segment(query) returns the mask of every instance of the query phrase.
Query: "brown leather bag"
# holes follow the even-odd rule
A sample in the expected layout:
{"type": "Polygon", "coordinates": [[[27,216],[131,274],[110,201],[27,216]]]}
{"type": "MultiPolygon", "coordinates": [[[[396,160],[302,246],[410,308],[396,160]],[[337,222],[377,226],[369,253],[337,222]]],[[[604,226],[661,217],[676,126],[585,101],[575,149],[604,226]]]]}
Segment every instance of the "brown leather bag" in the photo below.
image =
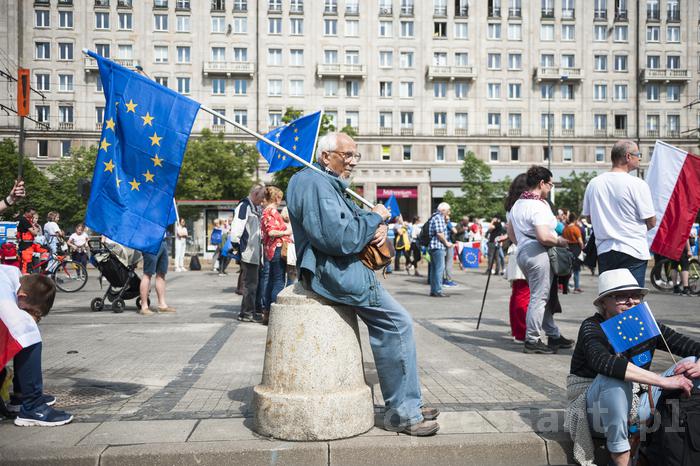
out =
{"type": "Polygon", "coordinates": [[[393,244],[388,240],[380,247],[370,243],[366,245],[359,255],[360,260],[364,265],[372,270],[381,270],[391,263],[395,255],[395,250],[393,244]]]}

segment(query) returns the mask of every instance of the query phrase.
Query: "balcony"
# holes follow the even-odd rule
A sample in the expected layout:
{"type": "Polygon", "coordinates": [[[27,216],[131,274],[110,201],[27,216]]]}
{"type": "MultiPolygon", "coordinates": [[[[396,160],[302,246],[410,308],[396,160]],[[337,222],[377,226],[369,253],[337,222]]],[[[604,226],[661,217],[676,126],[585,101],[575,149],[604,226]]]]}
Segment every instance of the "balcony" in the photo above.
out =
{"type": "Polygon", "coordinates": [[[281,3],[272,3],[268,5],[268,14],[281,14],[282,12],[282,7],[281,3]]]}
{"type": "Polygon", "coordinates": [[[133,0],[118,0],[117,3],[117,8],[120,9],[131,9],[133,6],[133,0]]]}
{"type": "Polygon", "coordinates": [[[513,137],[519,137],[522,135],[522,131],[521,128],[510,128],[508,131],[508,136],[513,137]]]}
{"type": "Polygon", "coordinates": [[[58,125],[58,129],[63,131],[67,131],[75,129],[74,128],[74,122],[59,122],[58,125]]]}
{"type": "Polygon", "coordinates": [[[575,135],[575,129],[573,128],[565,128],[561,130],[561,136],[564,137],[574,137],[575,135]]]}
{"type": "Polygon", "coordinates": [[[508,11],[508,18],[511,19],[511,18],[518,19],[522,17],[522,12],[521,8],[509,8],[508,11]]]}
{"type": "Polygon", "coordinates": [[[550,133],[550,129],[545,127],[542,127],[541,130],[541,135],[545,137],[552,135],[553,135],[554,131],[554,130],[553,126],[550,133]]]}
{"type": "Polygon", "coordinates": [[[466,18],[469,16],[469,10],[468,6],[460,6],[455,8],[455,17],[466,18]]]}
{"type": "MultiPolygon", "coordinates": [[[[337,15],[338,13],[338,9],[337,4],[326,4],[324,8],[324,10],[323,14],[326,15],[337,15]]],[[[347,11],[346,9],[346,13],[347,15],[347,11]]]]}
{"type": "Polygon", "coordinates": [[[659,138],[660,134],[659,130],[657,129],[647,129],[646,132],[646,136],[650,138],[659,138]]]}
{"type": "Polygon", "coordinates": [[[414,6],[412,5],[405,5],[400,7],[400,16],[405,17],[413,17],[414,15],[414,6]]]}
{"type": "Polygon", "coordinates": [[[562,12],[562,20],[574,20],[575,18],[575,9],[563,9],[562,12]]]}
{"type": "MultiPolygon", "coordinates": [[[[114,59],[110,59],[110,60],[120,65],[130,69],[134,71],[139,64],[138,60],[134,59],[114,59]]],[[[84,57],[84,68],[86,72],[97,71],[98,67],[97,63],[95,59],[88,57],[84,57]]]]}
{"type": "MultiPolygon", "coordinates": [[[[357,5],[346,5],[345,12],[345,16],[359,16],[359,4],[357,5]]],[[[337,6],[336,8],[336,13],[332,13],[337,15],[337,6]]],[[[326,13],[326,11],[323,12],[326,13]]]]}
{"type": "Polygon", "coordinates": [[[341,79],[348,77],[358,77],[366,80],[367,72],[366,65],[352,64],[317,64],[317,74],[320,79],[327,76],[338,77],[341,79]]]}
{"type": "Polygon", "coordinates": [[[615,129],[613,133],[613,136],[617,138],[627,137],[627,129],[625,128],[623,129],[615,129]]]}
{"type": "Polygon", "coordinates": [[[628,10],[625,9],[615,10],[615,14],[614,21],[617,22],[627,22],[629,18],[628,17],[628,10]]]}
{"type": "Polygon", "coordinates": [[[554,80],[558,81],[561,80],[572,80],[579,81],[583,78],[583,74],[580,68],[569,68],[565,67],[561,68],[555,67],[537,67],[535,70],[534,77],[537,82],[554,80]]]}
{"type": "Polygon", "coordinates": [[[235,75],[248,75],[253,78],[255,71],[255,64],[251,62],[241,62],[219,61],[208,61],[203,63],[203,74],[206,76],[210,74],[215,75],[224,75],[228,76],[235,75]]]}
{"type": "Polygon", "coordinates": [[[95,0],[94,3],[94,7],[97,8],[109,8],[110,4],[110,0],[95,0]]]}
{"type": "Polygon", "coordinates": [[[445,128],[434,128],[434,136],[447,136],[447,129],[445,128]]]}
{"type": "MultiPolygon", "coordinates": [[[[247,4],[247,2],[243,3],[238,2],[234,2],[233,8],[233,12],[236,13],[244,13],[248,11],[247,4]]],[[[223,11],[224,6],[222,1],[221,3],[222,5],[222,10],[218,10],[223,11]]],[[[212,5],[212,10],[214,7],[214,3],[219,3],[217,2],[213,2],[212,5]]]]}
{"type": "Polygon", "coordinates": [[[656,8],[647,8],[647,14],[646,16],[647,22],[656,22],[660,21],[660,9],[656,8]]]}
{"type": "Polygon", "coordinates": [[[680,11],[677,9],[672,9],[674,10],[669,9],[668,11],[667,9],[667,22],[680,22],[680,11]]]}
{"type": "Polygon", "coordinates": [[[34,128],[37,130],[46,130],[50,129],[50,125],[48,121],[35,121],[35,123],[34,128]]]}
{"type": "Polygon", "coordinates": [[[500,19],[501,17],[501,9],[499,8],[491,8],[488,12],[488,19],[500,19]]]}
{"type": "Polygon", "coordinates": [[[382,136],[389,136],[393,135],[393,127],[380,127],[379,130],[379,134],[382,136]]]}
{"type": "Polygon", "coordinates": [[[414,130],[413,127],[402,127],[400,130],[400,135],[403,136],[411,136],[414,134],[414,130]]]}
{"type": "Polygon", "coordinates": [[[438,79],[448,79],[452,80],[459,79],[476,79],[476,73],[473,66],[436,66],[432,65],[427,67],[426,74],[429,80],[438,79]]]}
{"type": "Polygon", "coordinates": [[[455,131],[455,136],[468,136],[468,129],[466,128],[456,128],[455,131]]]}
{"type": "Polygon", "coordinates": [[[385,17],[389,17],[393,16],[393,9],[391,5],[380,5],[379,10],[379,16],[385,17]]]}
{"type": "Polygon", "coordinates": [[[607,137],[607,130],[605,129],[596,128],[595,130],[594,128],[593,135],[596,137],[607,137]]]}
{"type": "Polygon", "coordinates": [[[603,9],[598,9],[594,10],[594,21],[607,21],[607,10],[603,9]]]}
{"type": "Polygon", "coordinates": [[[154,0],[153,3],[153,9],[156,10],[167,9],[168,7],[168,0],[154,0]]]}
{"type": "Polygon", "coordinates": [[[303,3],[299,4],[294,4],[294,3],[290,5],[290,9],[289,13],[292,14],[303,14],[304,12],[304,7],[303,3]]]}
{"type": "Polygon", "coordinates": [[[689,81],[691,77],[689,69],[643,69],[642,72],[641,78],[645,83],[650,81],[673,82],[682,82],[689,81]]]}
{"type": "Polygon", "coordinates": [[[435,6],[433,16],[436,17],[446,17],[447,15],[447,7],[445,6],[435,6]]]}
{"type": "Polygon", "coordinates": [[[678,129],[670,129],[666,130],[666,137],[677,138],[681,137],[680,136],[680,130],[678,129]]]}
{"type": "Polygon", "coordinates": [[[191,4],[190,0],[178,0],[176,1],[175,10],[178,11],[191,11],[191,4]]]}
{"type": "Polygon", "coordinates": [[[211,131],[214,133],[225,133],[226,131],[226,125],[224,124],[213,124],[211,127],[211,131]]]}
{"type": "Polygon", "coordinates": [[[541,10],[541,18],[544,19],[554,19],[554,9],[552,8],[544,8],[542,9],[541,10]]]}
{"type": "Polygon", "coordinates": [[[95,125],[95,131],[102,131],[103,127],[103,122],[96,122],[95,125]]]}
{"type": "Polygon", "coordinates": [[[491,137],[497,137],[501,136],[501,133],[500,128],[488,128],[487,131],[487,135],[491,137]]]}

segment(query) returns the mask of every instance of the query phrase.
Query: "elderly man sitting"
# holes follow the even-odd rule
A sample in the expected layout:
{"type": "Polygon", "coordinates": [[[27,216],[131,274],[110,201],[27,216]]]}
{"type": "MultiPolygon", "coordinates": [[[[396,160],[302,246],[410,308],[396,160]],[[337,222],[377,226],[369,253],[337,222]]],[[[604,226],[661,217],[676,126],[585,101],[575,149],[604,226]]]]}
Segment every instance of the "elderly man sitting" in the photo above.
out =
{"type": "Polygon", "coordinates": [[[700,378],[700,364],[696,361],[700,353],[700,344],[662,324],[657,324],[672,353],[686,358],[661,376],[648,370],[655,350],[668,350],[661,336],[654,337],[621,354],[614,351],[601,326],[604,321],[620,314],[639,304],[649,290],[639,286],[637,281],[628,269],[615,269],[601,273],[599,280],[599,295],[592,303],[599,309],[594,315],[586,319],[581,325],[567,380],[567,396],[570,404],[566,414],[566,422],[574,443],[574,457],[582,465],[593,464],[593,446],[591,436],[605,436],[613,465],[627,466],[630,459],[630,445],[628,437],[631,411],[637,413],[640,421],[644,421],[651,416],[648,395],[638,396],[633,389],[633,382],[654,386],[652,393],[656,405],[662,389],[675,390],[680,389],[689,394],[693,386],[692,379],[700,378]],[[651,355],[640,368],[631,362],[632,358],[647,351],[651,355]]]}

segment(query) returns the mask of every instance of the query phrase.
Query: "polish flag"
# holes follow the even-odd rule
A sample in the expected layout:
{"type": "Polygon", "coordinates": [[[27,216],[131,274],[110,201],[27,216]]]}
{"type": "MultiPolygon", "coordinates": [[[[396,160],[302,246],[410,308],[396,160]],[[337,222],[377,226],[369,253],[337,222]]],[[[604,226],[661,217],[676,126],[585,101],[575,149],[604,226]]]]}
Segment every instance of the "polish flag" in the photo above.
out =
{"type": "Polygon", "coordinates": [[[19,269],[11,266],[0,265],[0,370],[21,350],[41,341],[41,336],[37,325],[32,316],[17,307],[16,298],[16,293],[19,286],[19,269]]]}
{"type": "Polygon", "coordinates": [[[675,260],[679,259],[690,233],[691,228],[700,209],[700,157],[660,141],[656,141],[652,158],[645,178],[651,190],[657,220],[656,227],[648,231],[647,238],[651,251],[675,260]]]}

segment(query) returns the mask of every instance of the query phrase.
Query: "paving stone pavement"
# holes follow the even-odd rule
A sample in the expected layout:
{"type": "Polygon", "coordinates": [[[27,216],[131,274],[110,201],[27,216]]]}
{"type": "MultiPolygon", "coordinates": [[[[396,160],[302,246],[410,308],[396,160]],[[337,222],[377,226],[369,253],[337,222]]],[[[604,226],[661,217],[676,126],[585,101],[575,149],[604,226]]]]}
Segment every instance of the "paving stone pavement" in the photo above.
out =
{"type": "MultiPolygon", "coordinates": [[[[53,435],[61,444],[79,446],[92,454],[98,445],[247,441],[257,438],[250,428],[252,389],[261,379],[266,329],[262,325],[236,321],[241,297],[235,294],[236,267],[231,267],[231,273],[223,278],[210,271],[168,274],[168,302],[179,312],[145,317],[137,314],[132,300],[124,313],[90,312],[90,300],[102,293],[93,268],[88,286],[77,294],[58,293],[54,309],[41,325],[44,342],[43,367],[46,392],[58,396],[58,406],[75,414],[75,423],[59,429],[18,429],[7,420],[0,422],[0,448],[30,447],[34,441],[51,441],[53,435]]],[[[572,350],[565,350],[555,355],[526,355],[510,336],[508,321],[509,284],[500,276],[491,276],[481,328],[475,328],[486,280],[482,268],[455,272],[458,287],[446,290],[451,296],[446,299],[429,298],[425,278],[395,272],[382,281],[385,286],[414,316],[420,376],[426,404],[441,407],[441,435],[462,434],[506,435],[537,432],[562,434],[565,382],[572,350]]],[[[661,294],[651,290],[648,300],[658,320],[700,339],[698,320],[700,299],[661,294]]],[[[582,272],[583,294],[561,296],[564,313],[556,316],[564,335],[575,339],[580,322],[593,312],[591,302],[596,294],[597,278],[582,272]]],[[[373,386],[376,404],[381,404],[381,396],[365,328],[360,324],[368,382],[373,386]]],[[[652,368],[660,370],[671,362],[669,357],[659,353],[652,368]]],[[[376,429],[361,437],[395,436],[376,429]]]]}

